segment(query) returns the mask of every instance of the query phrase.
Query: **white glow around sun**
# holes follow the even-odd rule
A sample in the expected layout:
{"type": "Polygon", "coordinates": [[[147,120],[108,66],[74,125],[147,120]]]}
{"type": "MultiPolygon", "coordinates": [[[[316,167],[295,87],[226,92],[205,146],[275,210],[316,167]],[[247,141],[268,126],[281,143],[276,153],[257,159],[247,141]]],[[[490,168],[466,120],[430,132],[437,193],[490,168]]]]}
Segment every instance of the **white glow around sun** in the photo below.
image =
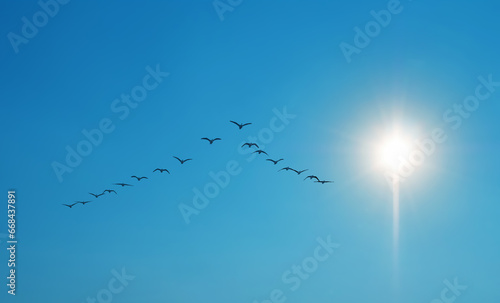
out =
{"type": "Polygon", "coordinates": [[[392,171],[397,171],[402,160],[406,158],[410,151],[411,146],[410,142],[398,134],[394,134],[383,141],[380,146],[378,151],[379,155],[378,159],[379,161],[379,165],[384,169],[392,171]]]}

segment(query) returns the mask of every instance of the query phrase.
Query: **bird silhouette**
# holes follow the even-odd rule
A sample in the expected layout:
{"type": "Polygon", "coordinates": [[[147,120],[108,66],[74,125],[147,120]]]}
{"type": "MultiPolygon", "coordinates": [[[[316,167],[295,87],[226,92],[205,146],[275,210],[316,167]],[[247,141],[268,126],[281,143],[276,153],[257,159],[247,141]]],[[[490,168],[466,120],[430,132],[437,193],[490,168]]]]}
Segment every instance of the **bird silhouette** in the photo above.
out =
{"type": "Polygon", "coordinates": [[[221,140],[221,138],[217,138],[211,139],[204,137],[205,138],[201,138],[201,140],[206,140],[211,144],[213,144],[214,141],[221,140]]]}
{"type": "Polygon", "coordinates": [[[159,173],[163,173],[165,171],[170,174],[171,173],[167,170],[169,169],[165,169],[157,168],[152,172],[159,171],[161,172],[159,173]]]}
{"type": "Polygon", "coordinates": [[[83,204],[81,205],[84,205],[91,202],[92,201],[76,201],[75,205],[77,203],[83,204]]]}
{"type": "Polygon", "coordinates": [[[259,155],[263,153],[269,156],[265,151],[259,149],[259,150],[254,151],[253,153],[258,153],[259,155]]]}
{"type": "Polygon", "coordinates": [[[275,166],[278,162],[279,162],[285,159],[274,160],[272,159],[266,159],[266,161],[269,161],[274,163],[275,166]]]}
{"type": "Polygon", "coordinates": [[[123,187],[126,186],[134,186],[129,184],[123,183],[114,183],[114,185],[118,185],[123,187]]]}
{"type": "Polygon", "coordinates": [[[78,203],[74,203],[72,204],[67,205],[69,204],[61,204],[68,207],[71,208],[78,203]]]}
{"type": "Polygon", "coordinates": [[[100,194],[88,193],[94,196],[96,198],[97,198],[102,195],[104,195],[104,192],[100,194]]]}
{"type": "Polygon", "coordinates": [[[241,124],[231,120],[230,122],[238,126],[240,130],[245,126],[252,124],[253,123],[247,123],[241,124]]]}
{"type": "Polygon", "coordinates": [[[108,193],[114,192],[116,195],[117,193],[115,190],[107,189],[102,192],[105,193],[107,192],[108,193]]]}
{"type": "Polygon", "coordinates": [[[175,156],[173,156],[174,158],[178,160],[181,164],[183,164],[188,161],[193,159],[191,159],[191,158],[183,160],[182,160],[179,158],[175,156]]]}
{"type": "Polygon", "coordinates": [[[258,148],[260,147],[255,143],[245,143],[240,147],[248,146],[250,149],[253,145],[254,146],[258,148]]]}
{"type": "Polygon", "coordinates": [[[319,183],[323,184],[328,183],[332,183],[335,181],[329,181],[321,180],[317,180],[319,181],[315,181],[315,183],[319,183]]]}
{"type": "Polygon", "coordinates": [[[287,167],[283,167],[285,168],[280,169],[278,172],[282,170],[286,170],[286,171],[290,170],[294,170],[295,171],[293,168],[287,167]]]}
{"type": "Polygon", "coordinates": [[[299,171],[298,171],[294,169],[291,169],[294,171],[299,175],[304,172],[308,170],[308,169],[303,170],[299,171]]]}
{"type": "Polygon", "coordinates": [[[311,176],[307,176],[304,180],[309,179],[313,180],[311,179],[316,179],[317,181],[321,181],[320,180],[317,176],[313,175],[309,175],[311,176]]]}
{"type": "Polygon", "coordinates": [[[139,181],[142,179],[148,179],[148,178],[144,176],[142,177],[138,177],[134,175],[135,176],[131,176],[131,178],[135,178],[139,181]]]}

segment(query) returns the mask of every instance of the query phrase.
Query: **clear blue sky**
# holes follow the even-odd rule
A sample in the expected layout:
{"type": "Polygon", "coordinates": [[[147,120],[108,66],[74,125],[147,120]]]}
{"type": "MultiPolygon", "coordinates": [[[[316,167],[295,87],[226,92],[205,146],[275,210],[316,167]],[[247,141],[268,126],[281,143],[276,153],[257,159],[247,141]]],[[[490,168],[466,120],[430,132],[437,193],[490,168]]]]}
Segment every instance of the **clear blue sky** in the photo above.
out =
{"type": "MultiPolygon", "coordinates": [[[[70,1],[45,21],[37,1],[1,1],[0,80],[2,87],[0,179],[4,193],[0,222],[0,236],[7,234],[7,190],[14,188],[17,193],[17,297],[6,294],[7,258],[5,238],[0,238],[1,302],[83,302],[108,293],[113,269],[136,276],[121,292],[113,295],[112,302],[263,302],[276,288],[283,292],[282,302],[330,302],[417,303],[439,299],[448,279],[468,286],[455,302],[492,302],[500,299],[500,241],[498,235],[500,228],[500,136],[499,130],[500,88],[483,101],[459,127],[442,116],[476,91],[480,76],[500,81],[498,1],[489,0],[448,2],[402,1],[389,23],[348,61],[340,48],[342,41],[355,47],[355,27],[363,28],[375,18],[369,12],[387,9],[388,1],[243,1],[219,17],[212,1],[70,1]],[[392,193],[381,170],[374,169],[374,148],[395,123],[413,140],[427,138],[435,128],[442,128],[448,137],[401,186],[399,257],[395,259],[393,248],[392,193]],[[113,128],[78,165],[58,179],[53,162],[66,165],[67,146],[75,149],[85,138],[81,131],[96,129],[104,118],[113,128]],[[194,188],[202,191],[213,181],[209,174],[226,170],[228,162],[237,172],[215,197],[186,223],[179,206],[193,206],[194,188]],[[318,237],[341,245],[297,286],[282,277],[302,279],[288,272],[315,256],[318,237]],[[140,92],[148,67],[168,73],[126,117],[120,95],[140,92]],[[13,48],[11,32],[21,37],[24,17],[32,21],[34,15],[47,23],[35,35],[13,48]],[[262,155],[251,161],[238,146],[252,136],[271,157],[286,159],[275,166],[262,155]],[[323,185],[303,180],[308,172],[336,183],[323,185]],[[300,175],[277,170],[286,166],[310,170],[300,175]],[[285,126],[275,113],[285,109],[292,117],[285,126]],[[95,199],[87,193],[98,193],[109,187],[118,191],[95,199]],[[68,208],[60,204],[81,200],[93,202],[68,208]],[[254,123],[240,130],[228,120],[254,123]],[[157,167],[170,169],[171,175],[151,172],[157,167]],[[200,137],[221,137],[211,146],[200,137]],[[133,184],[130,188],[115,187],[115,181],[133,184]],[[173,156],[194,159],[181,165],[173,156]],[[135,181],[130,175],[149,176],[149,180],[135,181]]],[[[155,77],[147,77],[146,84],[154,87],[155,77]]]]}

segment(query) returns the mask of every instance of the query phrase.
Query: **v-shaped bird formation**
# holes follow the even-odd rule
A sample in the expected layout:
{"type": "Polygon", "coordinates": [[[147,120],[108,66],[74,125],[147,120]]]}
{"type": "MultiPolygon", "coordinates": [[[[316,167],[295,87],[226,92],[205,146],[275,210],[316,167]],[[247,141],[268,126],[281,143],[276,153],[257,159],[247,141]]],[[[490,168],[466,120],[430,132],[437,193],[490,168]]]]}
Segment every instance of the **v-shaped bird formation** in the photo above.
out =
{"type": "MultiPolygon", "coordinates": [[[[245,142],[241,147],[249,146],[247,147],[250,148],[255,147],[256,149],[251,153],[256,153],[259,155],[264,154],[269,156],[267,152],[261,149],[260,148],[257,143],[249,142],[245,142]]],[[[110,193],[118,194],[116,190],[112,189],[106,189],[101,193],[88,193],[96,199],[106,194],[112,194],[110,193]]],[[[313,175],[309,175],[303,180],[316,180],[313,182],[323,184],[332,183],[335,181],[320,180],[317,176],[313,175]]],[[[297,170],[288,166],[287,166],[278,170],[278,172],[283,170],[286,171],[290,171],[295,172],[298,176],[309,169],[297,170]]],[[[71,209],[74,206],[78,204],[84,205],[93,201],[76,201],[71,204],[61,204],[71,209]]],[[[239,123],[231,120],[230,123],[235,124],[240,131],[243,127],[253,124],[251,123],[239,123]]],[[[182,166],[189,161],[193,161],[193,159],[191,158],[182,159],[176,156],[172,157],[178,160],[182,166]]],[[[219,141],[223,139],[217,137],[212,139],[205,137],[200,140],[206,140],[211,146],[215,141],[219,141]]],[[[129,177],[134,179],[138,182],[144,179],[146,180],[150,179],[146,176],[139,176],[133,175],[129,177]]],[[[120,187],[128,187],[135,186],[132,184],[120,182],[111,184],[120,187]]],[[[284,160],[282,157],[276,160],[269,158],[264,160],[271,162],[275,165],[284,160]]],[[[170,174],[169,170],[165,168],[157,168],[152,171],[153,173],[157,172],[161,173],[165,172],[170,174]]]]}

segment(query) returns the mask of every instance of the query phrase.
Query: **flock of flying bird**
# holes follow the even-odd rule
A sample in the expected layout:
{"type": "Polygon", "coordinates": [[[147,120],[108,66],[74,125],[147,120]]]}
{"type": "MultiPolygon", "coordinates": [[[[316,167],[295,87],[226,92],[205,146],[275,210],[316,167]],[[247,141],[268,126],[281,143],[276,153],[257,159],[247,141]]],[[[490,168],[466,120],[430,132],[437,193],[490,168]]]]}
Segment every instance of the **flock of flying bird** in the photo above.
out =
{"type": "MultiPolygon", "coordinates": [[[[257,143],[243,143],[242,147],[248,146],[248,148],[256,147],[257,149],[252,153],[263,154],[269,156],[266,151],[261,150],[257,143]]],[[[332,183],[335,181],[320,180],[317,176],[313,175],[308,175],[304,180],[310,179],[311,180],[316,180],[315,183],[325,184],[328,183],[332,183]]],[[[96,198],[98,198],[103,195],[112,193],[117,194],[116,190],[110,189],[106,189],[101,193],[97,194],[93,193],[88,193],[96,198]]],[[[299,175],[303,173],[309,169],[297,170],[287,166],[280,169],[278,172],[283,170],[288,171],[292,171],[299,175]]],[[[84,205],[93,201],[76,201],[72,204],[61,204],[70,208],[78,204],[84,205]]],[[[216,138],[212,139],[205,137],[200,140],[206,140],[211,145],[216,141],[223,140],[220,138],[216,138]]],[[[253,123],[247,123],[241,124],[234,121],[229,121],[234,124],[237,125],[240,130],[244,127],[253,123]]],[[[180,157],[172,156],[176,159],[182,164],[186,163],[188,161],[194,160],[190,158],[184,159],[178,158],[180,157]]],[[[285,159],[282,158],[275,160],[268,158],[265,160],[271,162],[276,165],[285,159]]],[[[169,170],[164,168],[157,168],[152,171],[161,173],[166,172],[170,174],[169,170]]],[[[136,176],[134,175],[130,177],[138,180],[136,181],[140,181],[143,179],[149,179],[145,176],[136,176]]],[[[133,186],[132,184],[124,183],[113,183],[113,185],[124,187],[127,186],[133,186]]]]}

